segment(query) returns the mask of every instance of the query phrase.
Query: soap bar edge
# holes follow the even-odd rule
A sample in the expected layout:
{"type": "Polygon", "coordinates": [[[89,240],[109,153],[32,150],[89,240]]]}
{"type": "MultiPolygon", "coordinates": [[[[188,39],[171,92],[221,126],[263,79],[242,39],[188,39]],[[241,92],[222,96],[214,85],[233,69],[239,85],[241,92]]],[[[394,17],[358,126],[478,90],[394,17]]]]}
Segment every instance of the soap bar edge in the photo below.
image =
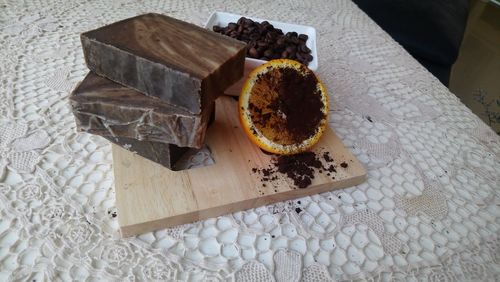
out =
{"type": "Polygon", "coordinates": [[[174,171],[174,167],[176,162],[181,159],[184,154],[188,153],[192,149],[184,147],[180,147],[172,144],[144,141],[135,140],[131,138],[124,137],[102,136],[102,137],[111,142],[135,154],[159,164],[169,169],[174,171]]]}
{"type": "Polygon", "coordinates": [[[148,96],[152,96],[179,107],[193,114],[200,114],[203,101],[201,95],[197,96],[191,95],[193,97],[175,95],[173,87],[183,87],[183,90],[190,85],[195,86],[186,93],[197,93],[201,90],[203,80],[178,71],[167,66],[130,53],[126,50],[120,49],[112,45],[106,44],[88,37],[84,33],[80,35],[83,50],[85,63],[90,70],[101,76],[127,87],[135,90],[148,96]],[[152,89],[142,82],[141,77],[151,77],[157,76],[157,81],[163,84],[152,89]],[[138,72],[137,68],[129,69],[129,73],[115,72],[116,68],[122,70],[131,65],[138,67],[142,70],[138,72]],[[105,64],[101,57],[105,57],[108,61],[117,56],[110,64],[105,64]],[[176,74],[174,80],[170,76],[171,72],[176,74]],[[176,82],[169,85],[169,80],[173,80],[176,82]],[[98,52],[104,53],[106,55],[97,55],[98,52]],[[129,81],[126,84],[122,81],[129,81]],[[134,72],[135,75],[129,74],[134,72]],[[185,82],[180,85],[180,82],[185,82]],[[146,73],[148,67],[149,71],[146,73]]]}

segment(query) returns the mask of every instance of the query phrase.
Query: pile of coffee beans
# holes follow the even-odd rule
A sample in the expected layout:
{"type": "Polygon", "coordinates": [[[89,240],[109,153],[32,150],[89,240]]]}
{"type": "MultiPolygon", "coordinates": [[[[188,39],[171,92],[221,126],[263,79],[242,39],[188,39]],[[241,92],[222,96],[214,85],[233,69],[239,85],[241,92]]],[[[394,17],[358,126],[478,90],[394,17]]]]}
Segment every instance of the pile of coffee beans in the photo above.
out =
{"type": "Polygon", "coordinates": [[[282,30],[276,28],[268,22],[264,21],[259,23],[245,17],[241,17],[236,23],[229,23],[226,27],[214,26],[212,31],[223,34],[247,43],[247,57],[265,60],[278,59],[283,58],[296,60],[306,65],[313,60],[310,49],[305,45],[309,37],[304,34],[297,34],[297,32],[287,32],[285,35],[282,30]]]}

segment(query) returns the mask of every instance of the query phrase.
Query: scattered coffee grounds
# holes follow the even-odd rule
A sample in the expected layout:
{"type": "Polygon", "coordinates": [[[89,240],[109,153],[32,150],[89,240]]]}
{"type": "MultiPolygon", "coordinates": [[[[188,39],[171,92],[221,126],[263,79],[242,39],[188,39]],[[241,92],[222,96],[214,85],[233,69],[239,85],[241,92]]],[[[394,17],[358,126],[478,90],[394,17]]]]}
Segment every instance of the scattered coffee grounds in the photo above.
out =
{"type": "Polygon", "coordinates": [[[312,72],[306,70],[298,72],[288,68],[276,68],[272,70],[262,74],[257,77],[256,85],[260,85],[263,87],[253,89],[256,95],[251,95],[248,108],[252,119],[256,128],[267,138],[276,143],[288,145],[302,142],[316,133],[321,122],[326,117],[323,111],[324,103],[323,105],[321,94],[317,88],[318,80],[312,72]],[[279,84],[275,83],[278,79],[279,84]]]}
{"type": "Polygon", "coordinates": [[[114,218],[118,217],[117,216],[117,215],[116,211],[111,212],[111,211],[106,212],[109,214],[114,218]]]}
{"type": "Polygon", "coordinates": [[[348,166],[349,165],[345,162],[343,162],[339,165],[343,168],[347,168],[348,166]]]}
{"type": "Polygon", "coordinates": [[[267,187],[266,183],[268,182],[277,180],[279,174],[287,176],[291,181],[292,179],[294,185],[299,188],[305,188],[312,184],[312,179],[314,179],[316,171],[326,171],[329,177],[331,173],[336,172],[335,166],[333,163],[333,159],[328,152],[318,155],[313,152],[305,152],[293,155],[274,155],[270,167],[261,169],[252,168],[252,172],[259,173],[261,177],[260,179],[263,183],[263,187],[267,187]]]}
{"type": "Polygon", "coordinates": [[[333,165],[329,165],[326,169],[327,171],[331,173],[332,172],[336,172],[336,170],[334,166],[333,165]]]}
{"type": "Polygon", "coordinates": [[[325,152],[324,154],[323,152],[323,158],[326,160],[324,161],[330,162],[334,161],[333,160],[330,155],[329,152],[325,152]]]}
{"type": "Polygon", "coordinates": [[[322,163],[316,156],[313,152],[306,152],[298,154],[286,156],[281,156],[277,158],[276,167],[277,165],[277,171],[283,174],[286,174],[289,178],[293,180],[294,184],[295,185],[300,188],[304,188],[310,185],[312,180],[314,177],[314,168],[322,168],[322,163]]]}
{"type": "Polygon", "coordinates": [[[284,58],[296,60],[306,65],[313,60],[310,49],[305,45],[309,37],[305,34],[299,34],[296,32],[287,32],[285,35],[282,30],[274,27],[273,25],[266,21],[260,23],[244,17],[242,17],[235,23],[233,22],[224,27],[218,26],[213,26],[213,31],[219,33],[223,34],[247,43],[247,57],[265,60],[284,58]]]}

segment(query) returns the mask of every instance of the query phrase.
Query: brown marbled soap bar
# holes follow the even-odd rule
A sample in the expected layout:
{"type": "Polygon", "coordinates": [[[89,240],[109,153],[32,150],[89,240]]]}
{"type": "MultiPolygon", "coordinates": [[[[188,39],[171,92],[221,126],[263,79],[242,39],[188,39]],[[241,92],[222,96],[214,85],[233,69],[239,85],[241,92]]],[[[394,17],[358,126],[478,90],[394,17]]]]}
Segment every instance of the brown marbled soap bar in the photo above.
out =
{"type": "Polygon", "coordinates": [[[205,132],[214,107],[214,102],[201,114],[195,115],[164,102],[158,98],[149,97],[138,92],[90,72],[70,96],[70,100],[76,120],[77,128],[81,131],[103,136],[124,137],[145,141],[166,143],[184,147],[201,148],[204,142],[205,132]]]}
{"type": "Polygon", "coordinates": [[[112,142],[130,151],[170,169],[174,169],[176,162],[182,158],[189,150],[195,150],[190,148],[184,147],[180,147],[170,144],[156,142],[140,141],[132,138],[120,137],[106,136],[102,136],[112,142]]]}
{"type": "Polygon", "coordinates": [[[117,22],[82,34],[81,38],[86,64],[93,71],[114,81],[135,89],[147,95],[157,97],[164,101],[182,108],[194,114],[200,114],[205,105],[209,105],[228,87],[240,79],[243,75],[246,48],[244,43],[188,23],[166,16],[158,14],[145,14],[117,22]]]}

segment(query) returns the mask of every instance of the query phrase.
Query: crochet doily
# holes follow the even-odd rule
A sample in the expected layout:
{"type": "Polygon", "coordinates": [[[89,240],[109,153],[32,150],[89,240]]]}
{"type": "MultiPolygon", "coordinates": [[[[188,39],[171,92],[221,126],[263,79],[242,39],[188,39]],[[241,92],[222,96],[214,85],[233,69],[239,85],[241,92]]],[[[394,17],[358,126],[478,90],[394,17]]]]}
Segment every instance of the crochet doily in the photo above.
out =
{"type": "Polygon", "coordinates": [[[0,281],[108,280],[112,281],[153,280],[228,281],[325,281],[359,279],[373,280],[500,281],[500,243],[498,239],[500,222],[500,138],[350,1],[271,1],[257,0],[217,1],[103,0],[71,1],[7,1],[0,3],[0,281]],[[313,26],[317,29],[319,68],[317,72],[331,94],[330,125],[368,170],[368,180],[359,186],[240,212],[120,240],[114,196],[110,143],[100,137],[76,132],[67,97],[71,89],[87,74],[79,39],[79,33],[122,19],[146,12],[157,12],[202,25],[213,11],[222,11],[313,26]]]}

